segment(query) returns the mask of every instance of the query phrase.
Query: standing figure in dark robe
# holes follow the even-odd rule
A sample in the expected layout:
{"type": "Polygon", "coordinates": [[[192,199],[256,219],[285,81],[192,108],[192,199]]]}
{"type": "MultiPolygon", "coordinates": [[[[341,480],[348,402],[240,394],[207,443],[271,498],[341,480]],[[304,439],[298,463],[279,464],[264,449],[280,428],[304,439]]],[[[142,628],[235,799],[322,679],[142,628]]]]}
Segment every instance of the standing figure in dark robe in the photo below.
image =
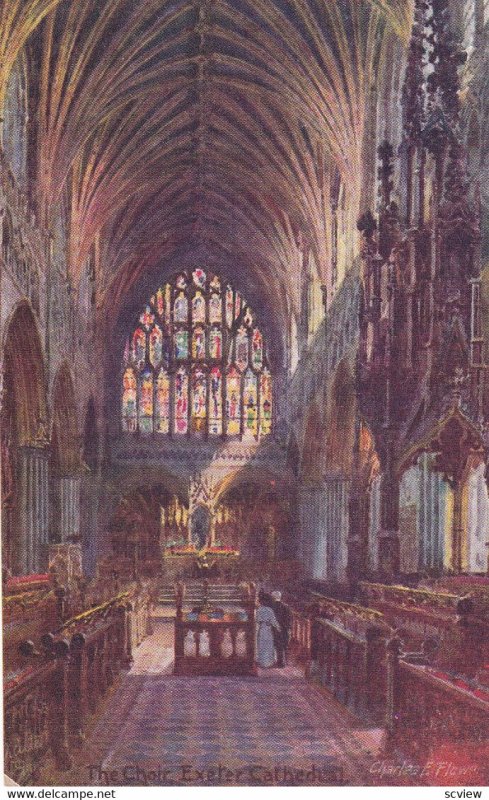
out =
{"type": "Polygon", "coordinates": [[[271,595],[272,600],[271,605],[281,630],[273,629],[274,642],[277,658],[277,666],[282,668],[286,666],[286,653],[290,637],[291,621],[291,613],[287,605],[281,601],[281,592],[275,590],[271,595]]]}

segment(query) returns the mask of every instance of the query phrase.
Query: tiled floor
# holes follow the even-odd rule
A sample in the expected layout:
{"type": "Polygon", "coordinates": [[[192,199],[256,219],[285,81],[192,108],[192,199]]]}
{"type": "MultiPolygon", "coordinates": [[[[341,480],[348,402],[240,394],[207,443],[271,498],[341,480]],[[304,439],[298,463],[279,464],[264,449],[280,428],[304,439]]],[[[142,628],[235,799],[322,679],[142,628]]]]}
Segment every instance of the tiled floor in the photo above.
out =
{"type": "Polygon", "coordinates": [[[304,679],[298,668],[261,670],[258,677],[179,677],[171,675],[173,626],[160,620],[156,623],[154,635],[146,639],[138,650],[132,668],[121,680],[106,701],[82,748],[77,755],[76,764],[70,772],[46,777],[46,783],[64,785],[203,785],[332,784],[363,785],[374,782],[372,768],[378,755],[381,741],[381,732],[360,727],[356,719],[322,690],[304,679]]]}

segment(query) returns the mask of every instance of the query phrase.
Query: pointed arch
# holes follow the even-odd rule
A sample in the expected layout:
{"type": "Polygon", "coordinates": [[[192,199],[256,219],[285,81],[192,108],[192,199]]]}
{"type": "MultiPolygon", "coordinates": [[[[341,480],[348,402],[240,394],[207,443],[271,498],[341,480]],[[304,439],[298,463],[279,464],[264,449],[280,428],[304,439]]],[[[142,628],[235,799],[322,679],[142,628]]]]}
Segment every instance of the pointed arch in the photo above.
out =
{"type": "Polygon", "coordinates": [[[4,569],[20,575],[32,571],[38,566],[40,539],[47,526],[46,506],[42,505],[41,517],[36,521],[36,531],[28,530],[25,511],[27,479],[25,448],[41,453],[47,444],[47,409],[45,385],[45,371],[42,346],[33,312],[27,301],[22,301],[14,310],[7,325],[3,348],[3,386],[5,399],[0,417],[1,441],[2,552],[4,569]],[[27,542],[30,548],[27,554],[27,542]]]}
{"type": "Polygon", "coordinates": [[[28,301],[22,301],[15,309],[7,326],[4,342],[4,386],[6,394],[11,395],[15,409],[14,411],[16,435],[19,446],[35,442],[37,438],[46,434],[47,412],[45,370],[43,350],[34,313],[28,301]]]}
{"type": "Polygon", "coordinates": [[[355,384],[352,369],[347,359],[343,359],[338,366],[331,386],[327,430],[327,439],[326,454],[328,470],[345,475],[350,475],[354,448],[355,434],[356,398],[355,384]]]}
{"type": "Polygon", "coordinates": [[[80,467],[80,444],[77,409],[73,381],[70,369],[67,363],[63,363],[58,369],[53,386],[52,442],[52,464],[53,472],[58,475],[72,475],[78,472],[80,467]]]}
{"type": "Polygon", "coordinates": [[[307,482],[319,482],[324,472],[325,464],[325,453],[326,435],[324,421],[317,403],[312,403],[307,414],[302,452],[301,467],[302,479],[307,482]]]}

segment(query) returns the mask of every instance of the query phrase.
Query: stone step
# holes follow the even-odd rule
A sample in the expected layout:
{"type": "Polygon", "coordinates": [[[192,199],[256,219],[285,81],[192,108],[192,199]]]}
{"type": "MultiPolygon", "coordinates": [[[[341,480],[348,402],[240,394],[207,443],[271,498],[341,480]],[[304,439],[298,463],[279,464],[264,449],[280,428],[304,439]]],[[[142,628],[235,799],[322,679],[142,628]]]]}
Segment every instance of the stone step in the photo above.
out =
{"type": "MultiPolygon", "coordinates": [[[[242,596],[239,594],[227,594],[211,593],[207,595],[207,599],[214,601],[218,600],[227,601],[242,601],[242,596]]],[[[187,603],[194,600],[204,600],[204,593],[187,593],[184,598],[184,602],[187,603]]],[[[159,593],[159,599],[162,600],[175,602],[175,595],[168,593],[159,593]]]]}
{"type": "MultiPolygon", "coordinates": [[[[208,596],[241,597],[241,590],[235,585],[228,585],[212,584],[208,586],[208,596]]],[[[185,596],[203,596],[204,592],[204,586],[197,584],[189,584],[191,585],[186,585],[185,596]]],[[[174,596],[175,590],[173,585],[165,585],[161,587],[160,594],[166,596],[174,596]]]]}
{"type": "MultiPolygon", "coordinates": [[[[215,604],[229,604],[234,605],[242,603],[242,593],[238,586],[234,584],[209,584],[207,588],[207,597],[209,601],[215,604]]],[[[184,606],[195,605],[203,602],[205,594],[204,585],[202,581],[194,581],[186,583],[184,606]]],[[[175,589],[173,584],[166,584],[162,586],[159,597],[159,603],[166,606],[171,605],[175,606],[175,589]]]]}

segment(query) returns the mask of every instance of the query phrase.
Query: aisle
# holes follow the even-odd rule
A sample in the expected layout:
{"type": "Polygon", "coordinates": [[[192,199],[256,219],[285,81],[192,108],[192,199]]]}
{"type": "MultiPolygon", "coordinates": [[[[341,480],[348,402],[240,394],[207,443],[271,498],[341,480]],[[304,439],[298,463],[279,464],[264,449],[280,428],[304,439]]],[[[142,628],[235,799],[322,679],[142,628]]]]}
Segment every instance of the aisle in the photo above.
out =
{"type": "Polygon", "coordinates": [[[131,670],[123,677],[107,700],[82,749],[77,753],[77,763],[69,773],[45,778],[46,782],[61,785],[245,785],[296,784],[325,785],[339,783],[355,785],[375,782],[374,770],[380,742],[380,731],[362,729],[354,717],[321,689],[305,680],[298,668],[261,670],[258,677],[190,677],[172,676],[172,625],[157,619],[154,634],[146,639],[138,650],[131,670]]]}

